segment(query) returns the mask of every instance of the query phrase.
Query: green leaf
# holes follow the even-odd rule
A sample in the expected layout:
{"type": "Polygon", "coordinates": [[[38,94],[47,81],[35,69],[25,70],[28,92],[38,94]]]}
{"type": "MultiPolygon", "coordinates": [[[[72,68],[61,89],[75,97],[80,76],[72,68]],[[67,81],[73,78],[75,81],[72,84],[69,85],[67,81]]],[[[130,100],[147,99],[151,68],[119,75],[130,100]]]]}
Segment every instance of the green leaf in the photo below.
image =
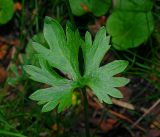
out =
{"type": "Polygon", "coordinates": [[[44,37],[46,40],[50,48],[50,49],[54,51],[55,49],[58,52],[63,54],[64,50],[68,48],[64,46],[66,45],[65,41],[66,43],[65,38],[65,34],[62,27],[61,26],[57,21],[49,17],[46,17],[45,20],[44,28],[43,33],[44,31],[44,37]]]}
{"type": "Polygon", "coordinates": [[[114,9],[120,11],[139,12],[145,12],[143,13],[147,12],[151,11],[151,10],[153,6],[153,2],[150,0],[124,0],[126,1],[122,0],[116,0],[114,4],[114,6],[115,4],[114,9]]]}
{"type": "MultiPolygon", "coordinates": [[[[66,42],[66,38],[63,30],[59,23],[55,20],[52,19],[48,17],[47,16],[45,20],[44,31],[44,36],[50,48],[50,49],[45,48],[45,47],[38,43],[33,43],[33,46],[36,51],[40,54],[54,67],[55,67],[70,76],[74,79],[78,79],[80,77],[79,73],[78,60],[78,54],[76,56],[75,53],[79,53],[78,52],[78,48],[80,44],[79,41],[79,35],[77,34],[78,32],[72,32],[71,36],[67,35],[68,38],[67,39],[68,42],[66,42]],[[74,46],[76,47],[74,48],[73,49],[73,44],[71,47],[67,46],[67,43],[70,43],[69,44],[74,42],[77,40],[78,40],[74,46]],[[72,51],[70,50],[71,48],[72,50],[72,51]],[[75,35],[73,34],[75,33],[75,35]],[[53,53],[54,51],[54,55],[53,53]],[[74,58],[76,59],[73,59],[74,58]]],[[[66,30],[69,31],[69,29],[66,30]]]]}
{"type": "Polygon", "coordinates": [[[104,77],[105,78],[101,78],[102,75],[100,73],[100,76],[95,77],[94,76],[92,80],[88,82],[88,86],[92,89],[93,89],[93,91],[97,97],[98,97],[100,101],[104,101],[106,103],[111,104],[111,98],[110,100],[109,96],[117,98],[121,98],[123,97],[121,93],[118,89],[114,88],[115,87],[119,86],[123,86],[129,82],[129,80],[126,80],[125,83],[123,81],[122,83],[119,81],[118,85],[117,82],[112,81],[113,83],[110,82],[110,78],[104,77]]]}
{"type": "Polygon", "coordinates": [[[64,110],[64,109],[69,107],[72,103],[72,92],[68,92],[64,94],[61,99],[60,103],[58,107],[58,113],[59,113],[64,110]]]}
{"type": "Polygon", "coordinates": [[[43,45],[48,48],[49,47],[48,44],[47,45],[45,38],[44,40],[44,36],[43,33],[39,33],[35,35],[31,38],[33,39],[30,39],[27,45],[25,50],[25,54],[22,55],[24,64],[31,64],[37,66],[38,66],[38,60],[40,59],[38,59],[36,51],[35,51],[33,46],[32,43],[35,42],[39,43],[43,45]]]}
{"type": "Polygon", "coordinates": [[[59,90],[59,92],[56,92],[58,93],[53,95],[57,98],[55,98],[44,105],[42,109],[42,112],[47,112],[52,110],[53,109],[59,104],[58,109],[58,113],[59,113],[70,106],[72,102],[72,93],[71,91],[67,91],[66,94],[63,90],[62,94],[59,90]]]}
{"type": "Polygon", "coordinates": [[[141,1],[133,0],[126,0],[125,2],[122,0],[117,0],[116,3],[115,9],[108,19],[107,22],[107,30],[110,36],[111,34],[112,38],[112,43],[115,48],[119,50],[124,50],[137,47],[147,40],[148,38],[151,34],[154,28],[154,24],[153,17],[151,11],[153,3],[149,0],[139,0],[141,1]]]}
{"type": "Polygon", "coordinates": [[[80,77],[78,58],[79,47],[81,46],[82,42],[81,38],[77,29],[74,28],[70,22],[68,22],[66,28],[66,35],[67,41],[66,45],[67,44],[66,46],[68,47],[69,55],[69,59],[72,67],[74,71],[78,76],[79,77],[80,77]]]}
{"type": "Polygon", "coordinates": [[[72,90],[73,90],[71,86],[69,85],[71,84],[64,84],[62,85],[57,87],[53,87],[45,89],[42,89],[38,90],[31,95],[30,98],[31,99],[37,101],[39,101],[40,104],[45,104],[43,108],[42,109],[43,112],[47,112],[53,109],[59,104],[60,104],[58,110],[58,112],[60,112],[66,108],[71,105],[71,101],[70,101],[72,97],[72,90]]]}
{"type": "Polygon", "coordinates": [[[46,112],[50,111],[55,108],[58,104],[59,103],[58,100],[54,100],[52,101],[51,101],[44,105],[42,109],[42,112],[46,112]]]}
{"type": "Polygon", "coordinates": [[[8,136],[13,137],[27,137],[19,133],[12,132],[5,130],[0,130],[0,135],[5,136],[6,136],[10,137],[8,136]]]}
{"type": "Polygon", "coordinates": [[[111,87],[120,87],[125,85],[129,83],[129,79],[122,77],[113,77],[109,79],[111,80],[107,83],[110,84],[111,87]]]}
{"type": "Polygon", "coordinates": [[[80,16],[84,14],[89,11],[88,3],[88,1],[86,0],[69,0],[69,1],[71,8],[73,14],[77,16],[80,16]],[[84,8],[85,6],[88,10],[84,10],[84,8]]]}
{"type": "Polygon", "coordinates": [[[110,88],[112,89],[108,90],[108,94],[112,97],[119,98],[123,98],[123,96],[121,92],[117,89],[115,88],[110,88]]]}
{"type": "Polygon", "coordinates": [[[111,0],[69,0],[71,8],[72,11],[74,15],[79,16],[83,15],[88,12],[92,12],[95,16],[101,16],[105,14],[108,10],[111,4],[111,0]],[[99,8],[100,7],[102,8],[99,8]]]}
{"type": "Polygon", "coordinates": [[[30,99],[38,101],[42,101],[47,102],[54,100],[52,99],[58,100],[59,100],[59,99],[66,91],[66,89],[69,89],[67,83],[65,86],[65,83],[62,87],[62,85],[58,87],[58,86],[48,88],[44,89],[37,90],[37,91],[33,93],[30,97],[30,99]]]}
{"type": "Polygon", "coordinates": [[[85,73],[84,77],[88,80],[86,82],[88,87],[90,87],[101,102],[103,101],[106,103],[110,104],[112,103],[110,98],[109,97],[109,96],[118,98],[122,98],[122,95],[118,89],[115,88],[118,87],[126,85],[129,81],[128,79],[120,77],[112,77],[119,73],[124,71],[128,64],[128,62],[127,61],[119,60],[114,61],[105,65],[101,67],[100,66],[101,61],[105,54],[108,50],[110,48],[109,41],[109,37],[106,36],[106,33],[105,28],[101,28],[97,33],[94,41],[92,46],[92,42],[90,34],[87,31],[85,38],[85,44],[82,45],[83,52],[85,64],[85,73]]]}
{"type": "Polygon", "coordinates": [[[117,98],[121,98],[123,97],[121,93],[116,87],[120,87],[125,85],[128,84],[129,80],[125,78],[121,77],[112,77],[115,75],[123,71],[126,67],[128,63],[125,61],[120,60],[119,62],[118,60],[113,62],[112,62],[104,66],[103,66],[96,70],[92,72],[92,77],[89,82],[88,80],[88,85],[92,90],[93,88],[93,92],[96,94],[100,101],[104,101],[106,103],[111,104],[111,100],[110,100],[109,96],[117,98]]]}
{"type": "Polygon", "coordinates": [[[99,30],[95,37],[93,43],[91,35],[88,31],[85,36],[85,41],[82,41],[78,31],[69,23],[67,23],[66,30],[66,35],[58,22],[52,19],[47,17],[45,20],[44,31],[44,37],[48,47],[45,43],[35,42],[32,43],[33,47],[38,54],[37,56],[39,60],[39,65],[35,66],[29,64],[23,67],[33,80],[50,85],[51,87],[44,89],[40,89],[33,93],[30,97],[30,99],[37,101],[39,105],[44,105],[42,109],[43,112],[47,112],[57,107],[59,113],[60,112],[69,107],[72,103],[72,95],[74,90],[78,88],[83,88],[86,86],[90,87],[101,102],[112,103],[110,96],[117,98],[122,98],[121,92],[115,88],[126,85],[129,81],[128,79],[121,77],[115,77],[115,75],[123,71],[127,66],[129,62],[121,60],[114,61],[103,66],[99,66],[104,56],[110,47],[109,43],[110,37],[106,35],[106,29],[103,27],[99,30]],[[80,45],[83,53],[84,61],[84,65],[85,71],[82,76],[79,71],[79,67],[78,56],[80,45]]]}
{"type": "Polygon", "coordinates": [[[102,27],[97,33],[95,39],[92,46],[91,37],[89,33],[90,32],[87,32],[85,37],[86,43],[85,45],[84,43],[82,47],[83,51],[85,66],[85,73],[87,74],[93,70],[93,69],[97,69],[99,66],[105,54],[109,49],[110,47],[109,43],[110,37],[106,36],[106,31],[104,27],[102,27]]]}
{"type": "Polygon", "coordinates": [[[114,61],[105,65],[99,68],[101,69],[97,70],[102,72],[101,73],[104,75],[107,75],[108,77],[113,76],[124,71],[128,65],[128,61],[121,60],[118,60],[114,61]]]}
{"type": "Polygon", "coordinates": [[[107,24],[107,28],[108,32],[112,37],[112,42],[114,47],[119,50],[125,50],[129,48],[134,48],[138,46],[148,39],[153,30],[154,26],[152,14],[150,12],[146,13],[136,13],[136,14],[133,12],[114,12],[109,18],[107,24]]]}
{"type": "Polygon", "coordinates": [[[91,0],[90,2],[91,10],[95,16],[101,16],[105,14],[109,9],[110,7],[112,2],[110,1],[112,0],[91,0]]]}
{"type": "Polygon", "coordinates": [[[43,45],[48,48],[49,48],[49,46],[46,41],[44,37],[44,34],[43,33],[39,33],[35,35],[34,35],[32,39],[33,42],[37,42],[43,45]]]}
{"type": "Polygon", "coordinates": [[[0,24],[5,24],[12,18],[14,11],[14,5],[13,0],[0,0],[0,24]]]}
{"type": "Polygon", "coordinates": [[[30,65],[26,65],[25,64],[24,69],[31,77],[30,78],[34,80],[42,83],[46,83],[46,84],[54,86],[55,85],[60,85],[68,82],[68,80],[64,79],[57,75],[54,71],[50,72],[48,71],[35,66],[30,65]]]}
{"type": "MultiPolygon", "coordinates": [[[[97,81],[98,78],[94,78],[96,79],[92,79],[88,84],[88,86],[92,89],[94,93],[98,98],[100,101],[101,103],[103,101],[108,104],[112,104],[112,102],[109,96],[108,95],[108,89],[103,87],[105,86],[103,85],[102,84],[100,80],[97,81]]],[[[105,84],[106,86],[107,84],[108,83],[105,84]]]]}

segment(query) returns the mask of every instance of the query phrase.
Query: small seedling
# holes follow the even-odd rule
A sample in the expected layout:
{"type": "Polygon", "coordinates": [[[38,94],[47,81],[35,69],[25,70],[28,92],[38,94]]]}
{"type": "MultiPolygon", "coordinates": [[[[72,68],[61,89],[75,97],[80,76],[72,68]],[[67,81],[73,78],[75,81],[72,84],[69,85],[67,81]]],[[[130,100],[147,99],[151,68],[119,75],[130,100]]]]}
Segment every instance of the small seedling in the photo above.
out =
{"type": "MultiPolygon", "coordinates": [[[[104,102],[110,105],[112,102],[110,97],[121,98],[123,97],[121,93],[117,88],[126,85],[129,81],[128,79],[121,77],[115,77],[113,76],[123,71],[127,67],[128,63],[127,61],[117,60],[100,67],[101,61],[106,53],[110,47],[109,43],[110,41],[110,37],[106,35],[106,30],[103,26],[97,33],[93,42],[92,40],[90,32],[86,32],[85,37],[85,41],[82,40],[80,36],[78,31],[69,23],[67,24],[66,29],[66,36],[60,24],[55,20],[47,16],[45,19],[43,34],[46,41],[48,45],[42,45],[36,42],[33,42],[33,47],[38,54],[39,61],[40,67],[35,66],[31,65],[26,65],[24,68],[33,80],[43,83],[47,84],[51,87],[44,89],[38,90],[29,97],[33,100],[38,101],[38,104],[42,104],[44,105],[42,109],[43,112],[47,112],[50,111],[58,106],[58,112],[60,112],[72,105],[72,95],[75,89],[79,89],[83,93],[84,97],[84,104],[85,108],[86,120],[87,121],[87,109],[88,105],[86,92],[85,88],[87,87],[91,88],[93,92],[98,98],[100,102],[104,102]],[[82,49],[84,63],[84,71],[82,75],[80,68],[83,62],[78,61],[79,49],[82,49]]],[[[86,136],[89,137],[88,121],[86,123],[86,136]]]]}

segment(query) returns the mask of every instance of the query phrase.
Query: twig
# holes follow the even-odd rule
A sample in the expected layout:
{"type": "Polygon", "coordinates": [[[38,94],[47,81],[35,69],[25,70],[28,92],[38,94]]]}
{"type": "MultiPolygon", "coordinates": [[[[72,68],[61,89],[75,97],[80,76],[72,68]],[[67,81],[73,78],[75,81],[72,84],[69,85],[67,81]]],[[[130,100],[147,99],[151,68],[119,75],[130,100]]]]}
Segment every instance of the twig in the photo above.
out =
{"type": "MultiPolygon", "coordinates": [[[[112,114],[113,115],[114,115],[119,118],[125,120],[130,123],[132,124],[135,122],[133,121],[127,117],[122,114],[119,113],[112,110],[105,110],[108,112],[112,114]]],[[[128,105],[128,103],[121,101],[118,102],[118,100],[114,99],[114,102],[112,99],[113,103],[114,103],[118,105],[119,106],[124,106],[122,107],[126,106],[130,106],[131,107],[124,107],[126,108],[135,110],[135,106],[134,108],[133,105],[130,104],[128,105]]],[[[98,102],[97,98],[93,98],[93,96],[94,95],[90,92],[88,92],[88,95],[92,98],[94,99],[93,100],[97,103],[100,109],[104,109],[105,107],[103,104],[99,103],[99,100],[98,102]]],[[[146,130],[140,126],[138,125],[136,125],[137,128],[144,132],[146,132],[146,130]]],[[[89,91],[89,89],[86,90],[89,91]]]]}
{"type": "Polygon", "coordinates": [[[136,126],[144,117],[148,114],[160,103],[160,99],[156,101],[144,114],[132,125],[132,128],[136,126]]]}
{"type": "Polygon", "coordinates": [[[85,124],[85,129],[86,131],[85,130],[86,136],[86,137],[90,137],[90,132],[89,125],[89,121],[88,108],[88,100],[86,90],[85,88],[82,88],[82,92],[84,100],[83,104],[84,102],[84,110],[85,124]]]}
{"type": "MultiPolygon", "coordinates": [[[[114,115],[119,118],[124,120],[132,124],[134,123],[132,120],[122,114],[119,113],[109,109],[110,110],[106,110],[113,115],[114,115]]],[[[137,128],[144,132],[146,132],[146,130],[138,125],[136,125],[137,128]]]]}
{"type": "MultiPolygon", "coordinates": [[[[132,110],[137,110],[141,111],[145,113],[149,110],[148,109],[141,107],[139,108],[135,106],[134,105],[127,102],[126,102],[116,99],[113,98],[112,100],[113,104],[117,105],[117,106],[132,110]]],[[[100,103],[99,102],[97,99],[98,98],[92,98],[94,97],[93,96],[92,92],[89,92],[91,90],[87,89],[88,91],[88,93],[91,98],[98,104],[100,108],[103,108],[103,105],[100,103]]]]}
{"type": "Polygon", "coordinates": [[[139,108],[135,106],[134,105],[127,102],[121,101],[122,100],[112,99],[113,104],[114,104],[121,107],[132,110],[136,110],[136,109],[141,111],[145,113],[146,113],[148,109],[141,107],[139,108]]]}

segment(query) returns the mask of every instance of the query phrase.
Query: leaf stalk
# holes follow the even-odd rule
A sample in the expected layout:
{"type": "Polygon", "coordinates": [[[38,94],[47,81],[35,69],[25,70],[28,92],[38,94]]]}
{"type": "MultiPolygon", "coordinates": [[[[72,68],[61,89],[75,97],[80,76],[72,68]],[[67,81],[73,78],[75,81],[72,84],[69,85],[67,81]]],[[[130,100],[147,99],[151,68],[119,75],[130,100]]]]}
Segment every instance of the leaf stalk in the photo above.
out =
{"type": "Polygon", "coordinates": [[[82,88],[82,92],[84,101],[83,100],[84,110],[85,124],[85,131],[86,137],[90,137],[90,133],[89,124],[89,119],[88,106],[88,100],[86,90],[85,88],[82,88]]]}

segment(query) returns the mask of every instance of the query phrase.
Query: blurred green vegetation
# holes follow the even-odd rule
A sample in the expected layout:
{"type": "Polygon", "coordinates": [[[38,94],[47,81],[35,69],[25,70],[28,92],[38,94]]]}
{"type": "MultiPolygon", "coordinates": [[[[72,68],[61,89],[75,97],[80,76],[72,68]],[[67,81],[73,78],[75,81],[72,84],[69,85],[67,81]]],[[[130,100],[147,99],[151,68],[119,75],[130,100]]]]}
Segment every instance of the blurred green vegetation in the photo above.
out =
{"type": "MultiPolygon", "coordinates": [[[[31,41],[38,39],[42,40],[42,43],[45,42],[41,37],[43,29],[44,17],[49,16],[57,19],[64,27],[69,19],[79,30],[82,37],[87,30],[91,32],[93,37],[97,31],[102,25],[106,26],[107,33],[111,35],[112,43],[111,51],[103,60],[102,65],[114,59],[121,59],[128,60],[130,64],[127,71],[123,74],[130,78],[132,82],[127,86],[132,90],[132,94],[128,102],[140,107],[142,106],[147,108],[151,106],[154,102],[160,98],[160,17],[160,0],[114,0],[110,1],[104,0],[100,3],[97,4],[98,0],[93,0],[94,2],[87,0],[79,0],[75,1],[71,0],[14,0],[14,12],[12,17],[12,8],[2,11],[4,5],[4,9],[9,4],[8,1],[0,0],[0,5],[2,1],[4,2],[0,7],[0,46],[4,43],[8,45],[6,56],[0,60],[0,67],[4,67],[7,75],[4,79],[0,74],[0,137],[25,137],[23,136],[32,137],[82,137],[84,136],[82,120],[83,121],[81,114],[83,110],[79,98],[82,96],[76,92],[73,101],[74,106],[59,115],[54,111],[50,113],[41,113],[41,107],[37,105],[28,98],[30,94],[41,87],[45,87],[46,86],[28,79],[27,75],[23,69],[23,65],[26,64],[37,63],[35,53],[31,45],[31,41]],[[11,36],[11,41],[16,39],[19,43],[15,47],[10,40],[11,36]],[[1,42],[2,36],[7,42],[1,42]],[[16,8],[16,4],[20,4],[19,7],[16,8]],[[6,16],[6,21],[4,20],[3,16],[6,16]],[[101,8],[101,3],[105,7],[101,8]],[[39,36],[33,36],[38,33],[39,36]]],[[[138,131],[136,129],[131,128],[131,124],[119,119],[118,129],[122,127],[133,133],[138,131]]],[[[99,127],[93,127],[94,137],[111,136],[110,132],[102,134],[99,127]]],[[[137,111],[126,110],[126,115],[132,117],[134,120],[140,116],[141,116],[141,112],[137,111]]],[[[101,109],[99,119],[108,117],[112,114],[101,109]]],[[[113,109],[119,111],[123,108],[115,106],[106,106],[106,109],[113,109]]],[[[142,124],[145,128],[150,122],[149,117],[144,119],[142,124]]],[[[95,111],[91,109],[91,114],[95,111]]]]}

